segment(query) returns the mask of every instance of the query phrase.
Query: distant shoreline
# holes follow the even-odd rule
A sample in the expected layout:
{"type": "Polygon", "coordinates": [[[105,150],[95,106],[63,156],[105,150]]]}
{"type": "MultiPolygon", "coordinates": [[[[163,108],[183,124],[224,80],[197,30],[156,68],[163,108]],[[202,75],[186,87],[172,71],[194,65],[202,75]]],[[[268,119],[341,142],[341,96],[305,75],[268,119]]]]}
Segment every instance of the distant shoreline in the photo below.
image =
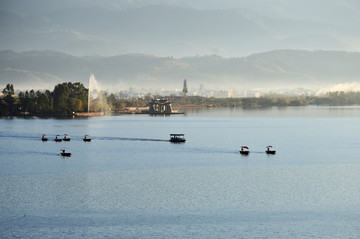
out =
{"type": "MultiPolygon", "coordinates": [[[[72,114],[36,114],[24,113],[12,115],[0,116],[0,118],[10,118],[14,117],[23,118],[30,118],[34,117],[43,118],[62,118],[66,119],[73,118],[82,118],[91,117],[106,116],[129,115],[141,114],[144,115],[165,115],[167,114],[151,114],[147,111],[140,111],[136,109],[130,110],[117,111],[97,112],[76,112],[72,114]]],[[[289,107],[293,108],[314,106],[331,107],[356,107],[360,105],[332,105],[324,104],[320,105],[312,104],[311,105],[301,106],[254,106],[250,107],[238,106],[224,106],[202,105],[189,105],[173,106],[173,113],[167,115],[186,114],[186,110],[207,109],[224,109],[228,108],[245,109],[263,109],[275,107],[281,108],[285,108],[289,107]]]]}

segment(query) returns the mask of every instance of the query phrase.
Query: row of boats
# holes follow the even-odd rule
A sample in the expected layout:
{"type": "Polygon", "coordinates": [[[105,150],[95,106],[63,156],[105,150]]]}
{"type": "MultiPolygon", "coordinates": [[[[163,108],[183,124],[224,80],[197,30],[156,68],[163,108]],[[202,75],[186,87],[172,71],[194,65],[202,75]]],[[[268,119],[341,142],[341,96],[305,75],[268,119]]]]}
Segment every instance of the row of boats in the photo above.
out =
{"type": "MultiPolygon", "coordinates": [[[[186,140],[184,136],[184,134],[170,134],[170,140],[168,141],[175,143],[181,143],[186,142],[186,140]]],[[[62,139],[60,136],[61,135],[55,135],[57,136],[53,139],[55,142],[59,142],[66,141],[68,142],[72,139],[66,134],[65,133],[62,139]]],[[[88,134],[83,137],[83,141],[88,142],[92,141],[88,134]]],[[[48,136],[47,138],[45,134],[43,134],[41,138],[41,140],[45,142],[48,141],[48,136]]]]}
{"type": "MultiPolygon", "coordinates": [[[[244,155],[248,155],[250,153],[249,148],[250,147],[245,146],[241,146],[240,153],[240,154],[244,155]]],[[[266,147],[265,153],[268,154],[276,154],[276,150],[273,149],[273,146],[270,145],[266,147]]]]}
{"type": "MultiPolygon", "coordinates": [[[[186,140],[184,136],[184,134],[170,134],[170,140],[168,141],[175,143],[182,143],[186,142],[186,140]]],[[[66,134],[65,133],[62,139],[60,136],[61,135],[56,135],[54,139],[52,139],[56,142],[60,142],[65,141],[69,142],[72,139],[66,134]]],[[[83,137],[83,141],[88,142],[92,141],[88,134],[83,137]]],[[[48,136],[47,138],[45,134],[43,134],[41,138],[41,140],[45,142],[48,141],[48,136]]]]}
{"type": "MultiPolygon", "coordinates": [[[[182,143],[186,142],[186,140],[184,136],[184,134],[170,134],[170,139],[169,141],[173,143],[182,143]]],[[[248,146],[242,146],[241,145],[240,154],[245,155],[249,155],[250,151],[248,146]]],[[[276,150],[273,149],[273,146],[269,145],[266,148],[265,153],[268,154],[276,154],[276,150]]]]}
{"type": "MultiPolygon", "coordinates": [[[[186,142],[186,140],[184,136],[184,134],[170,134],[170,139],[169,141],[173,143],[182,143],[186,142]]],[[[58,134],[54,139],[55,142],[60,142],[64,140],[65,141],[70,141],[70,137],[66,134],[65,133],[63,138],[58,137],[60,136],[58,134]]],[[[68,157],[72,156],[71,155],[71,152],[66,152],[65,148],[60,151],[61,156],[68,157]]],[[[88,135],[85,135],[83,139],[83,141],[88,142],[92,141],[91,140],[88,135]]],[[[48,139],[45,134],[43,134],[41,140],[44,141],[48,141],[48,139]]]]}
{"type": "MultiPolygon", "coordinates": [[[[170,139],[169,141],[173,143],[182,143],[186,142],[186,138],[185,140],[184,134],[170,134],[170,139]]],[[[54,139],[55,142],[60,142],[64,140],[65,141],[70,141],[70,137],[66,134],[65,133],[63,138],[58,137],[60,136],[58,134],[54,139]]],[[[240,154],[245,155],[249,155],[250,151],[248,146],[241,146],[240,153],[240,154]]],[[[276,150],[273,149],[273,146],[269,145],[266,147],[265,153],[268,154],[276,154],[276,150]]],[[[62,149],[60,154],[63,156],[71,157],[71,153],[66,151],[65,149],[62,149]]],[[[82,141],[89,142],[91,141],[91,138],[87,135],[85,135],[82,141]]],[[[41,140],[44,141],[48,141],[48,139],[45,134],[43,134],[41,140]]]]}
{"type": "MultiPolygon", "coordinates": [[[[61,135],[56,135],[56,136],[53,140],[56,142],[60,142],[64,141],[68,142],[72,139],[66,134],[65,133],[62,139],[60,136],[61,135]]],[[[83,141],[85,142],[89,142],[91,141],[91,137],[90,139],[89,135],[85,135],[83,138],[83,141]]],[[[44,133],[41,138],[42,141],[44,142],[48,141],[48,139],[44,133]]]]}
{"type": "MultiPolygon", "coordinates": [[[[60,135],[56,135],[54,139],[52,139],[56,142],[60,142],[64,141],[68,142],[72,139],[66,134],[64,134],[64,135],[61,139],[60,135]]],[[[66,151],[65,149],[61,149],[60,152],[61,156],[68,157],[72,156],[71,155],[71,153],[66,151]]],[[[83,137],[83,141],[86,142],[91,142],[91,139],[88,134],[83,137]]],[[[41,138],[41,139],[43,142],[47,142],[48,140],[48,139],[44,133],[41,138]]]]}

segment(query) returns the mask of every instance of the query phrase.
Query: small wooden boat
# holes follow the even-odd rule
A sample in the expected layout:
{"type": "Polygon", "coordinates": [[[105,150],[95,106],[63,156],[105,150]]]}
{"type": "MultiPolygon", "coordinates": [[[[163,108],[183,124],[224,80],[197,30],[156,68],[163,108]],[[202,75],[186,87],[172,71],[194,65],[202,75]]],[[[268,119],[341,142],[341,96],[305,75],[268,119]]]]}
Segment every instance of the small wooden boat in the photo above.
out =
{"type": "Polygon", "coordinates": [[[61,151],[61,155],[65,157],[70,157],[71,155],[71,153],[70,152],[66,152],[65,149],[62,149],[61,151]]]}
{"type": "Polygon", "coordinates": [[[84,142],[90,142],[91,140],[91,138],[89,138],[89,135],[85,135],[83,139],[84,142]]]}
{"type": "Polygon", "coordinates": [[[44,133],[41,138],[42,141],[44,142],[48,141],[48,139],[44,133]]]}
{"type": "Polygon", "coordinates": [[[67,134],[64,134],[63,141],[67,141],[67,142],[71,140],[70,136],[69,138],[67,134]]]}
{"type": "Polygon", "coordinates": [[[60,135],[56,135],[56,137],[54,139],[55,142],[62,142],[62,139],[58,137],[60,135]]]}
{"type": "Polygon", "coordinates": [[[241,146],[240,153],[240,154],[244,155],[248,155],[249,153],[249,148],[246,146],[241,146]]]}
{"type": "Polygon", "coordinates": [[[276,150],[272,150],[271,148],[273,147],[270,145],[266,147],[266,151],[264,151],[268,154],[276,154],[276,150]]]}
{"type": "Polygon", "coordinates": [[[169,141],[173,143],[182,143],[186,142],[186,139],[184,138],[184,134],[170,134],[170,139],[169,141]]]}

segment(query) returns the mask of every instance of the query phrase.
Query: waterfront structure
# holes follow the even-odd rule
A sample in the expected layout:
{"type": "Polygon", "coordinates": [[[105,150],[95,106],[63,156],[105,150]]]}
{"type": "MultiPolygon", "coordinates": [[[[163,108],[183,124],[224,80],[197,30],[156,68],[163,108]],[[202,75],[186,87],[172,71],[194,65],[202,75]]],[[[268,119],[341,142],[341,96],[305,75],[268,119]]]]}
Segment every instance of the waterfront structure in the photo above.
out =
{"type": "Polygon", "coordinates": [[[172,102],[167,99],[153,99],[153,100],[149,102],[149,114],[171,114],[172,112],[172,102]]]}

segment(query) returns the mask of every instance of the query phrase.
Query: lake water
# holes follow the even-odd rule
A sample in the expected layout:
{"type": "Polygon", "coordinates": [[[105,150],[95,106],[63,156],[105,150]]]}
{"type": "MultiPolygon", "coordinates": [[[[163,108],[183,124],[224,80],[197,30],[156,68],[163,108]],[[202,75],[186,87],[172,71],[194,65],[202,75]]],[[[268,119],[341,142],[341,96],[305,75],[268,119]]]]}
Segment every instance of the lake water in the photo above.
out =
{"type": "Polygon", "coordinates": [[[359,238],[360,231],[360,107],[310,107],[271,108],[266,110],[218,109],[195,110],[184,115],[173,115],[169,117],[153,117],[146,115],[108,116],[79,119],[0,119],[0,238],[359,238]],[[188,142],[183,144],[168,143],[170,133],[184,133],[188,142]],[[52,140],[55,136],[69,134],[71,141],[56,143],[52,140]],[[239,155],[240,145],[247,145],[250,149],[250,156],[239,155]],[[266,155],[264,151],[267,145],[273,145],[277,151],[276,155],[266,155]],[[59,153],[63,147],[73,154],[70,158],[61,157],[59,153]],[[93,142],[85,143],[81,139],[86,134],[91,136],[93,142]],[[39,139],[43,133],[49,137],[49,142],[43,142],[39,139]]]}

